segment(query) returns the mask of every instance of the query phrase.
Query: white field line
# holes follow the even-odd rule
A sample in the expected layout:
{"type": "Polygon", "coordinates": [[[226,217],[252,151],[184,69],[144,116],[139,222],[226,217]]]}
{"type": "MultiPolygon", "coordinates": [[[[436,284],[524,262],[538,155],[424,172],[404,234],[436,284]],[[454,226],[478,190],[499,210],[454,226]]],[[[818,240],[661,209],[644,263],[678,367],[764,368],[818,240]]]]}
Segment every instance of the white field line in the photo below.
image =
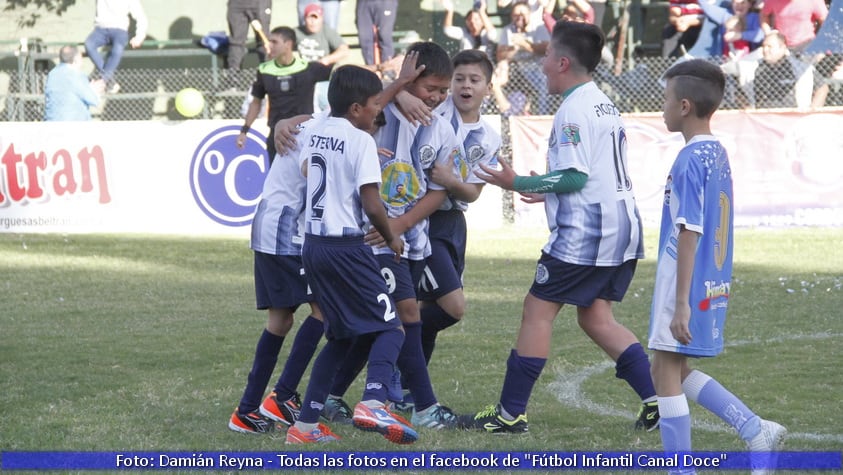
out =
{"type": "MultiPolygon", "coordinates": [[[[572,373],[559,373],[554,381],[549,384],[549,389],[562,404],[578,409],[585,410],[596,415],[621,417],[631,420],[635,420],[635,414],[628,411],[609,406],[590,400],[582,390],[582,385],[585,380],[614,366],[613,362],[607,360],[602,362],[585,367],[572,373]]],[[[818,340],[843,336],[843,334],[823,332],[811,334],[797,334],[763,340],[737,340],[726,344],[727,348],[745,345],[777,343],[798,340],[818,340]]],[[[787,437],[791,439],[800,439],[814,441],[843,442],[843,434],[831,434],[797,433],[789,432],[787,437]]],[[[715,424],[705,421],[694,420],[693,427],[711,432],[732,432],[731,428],[724,423],[715,424]]]]}

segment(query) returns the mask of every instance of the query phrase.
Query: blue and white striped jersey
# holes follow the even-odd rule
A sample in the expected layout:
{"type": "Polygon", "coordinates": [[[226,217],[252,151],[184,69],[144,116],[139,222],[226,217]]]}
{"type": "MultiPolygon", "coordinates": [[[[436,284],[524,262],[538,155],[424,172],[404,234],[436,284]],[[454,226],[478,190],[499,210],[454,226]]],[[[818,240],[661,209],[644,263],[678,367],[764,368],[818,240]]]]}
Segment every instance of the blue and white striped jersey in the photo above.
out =
{"type": "Polygon", "coordinates": [[[370,223],[363,210],[359,191],[361,186],[368,184],[379,184],[381,177],[375,141],[368,133],[355,127],[345,118],[331,117],[308,128],[299,163],[306,163],[307,175],[305,225],[306,233],[329,237],[362,236],[370,223]]]}
{"type": "MultiPolygon", "coordinates": [[[[382,181],[381,196],[390,217],[398,217],[408,212],[429,190],[443,190],[441,186],[429,181],[427,171],[435,162],[444,163],[453,155],[459,155],[459,144],[453,130],[442,118],[435,115],[430,126],[417,126],[408,121],[393,103],[384,108],[385,123],[374,135],[378,147],[392,152],[391,156],[379,155],[382,181]]],[[[428,220],[424,219],[404,233],[402,237],[405,243],[405,253],[403,257],[413,260],[421,260],[431,253],[428,235],[428,220]]],[[[375,254],[392,254],[388,247],[374,248],[375,254]]]]}
{"type": "Polygon", "coordinates": [[[312,119],[300,125],[301,132],[296,137],[298,144],[297,149],[275,158],[265,179],[262,194],[252,222],[250,248],[256,251],[276,255],[300,255],[303,240],[305,179],[301,172],[298,156],[302,146],[302,140],[306,135],[305,130],[319,120],[312,119]]]}
{"type": "MultiPolygon", "coordinates": [[[[480,170],[479,165],[483,164],[495,168],[501,143],[501,136],[482,118],[476,123],[464,123],[453,102],[451,95],[434,111],[443,117],[451,126],[457,136],[458,141],[461,145],[459,156],[455,158],[455,172],[465,183],[485,184],[485,181],[476,176],[474,172],[480,170]]],[[[463,211],[467,210],[469,204],[449,196],[439,209],[446,210],[456,209],[463,211]]]]}
{"type": "Polygon", "coordinates": [[[594,266],[617,266],[629,260],[643,258],[642,226],[636,205],[626,160],[627,140],[624,125],[617,108],[605,94],[591,81],[568,91],[554,118],[548,146],[548,171],[575,169],[588,175],[588,179],[583,189],[572,193],[548,193],[545,197],[545,209],[551,234],[543,250],[556,259],[572,264],[594,266]]]}

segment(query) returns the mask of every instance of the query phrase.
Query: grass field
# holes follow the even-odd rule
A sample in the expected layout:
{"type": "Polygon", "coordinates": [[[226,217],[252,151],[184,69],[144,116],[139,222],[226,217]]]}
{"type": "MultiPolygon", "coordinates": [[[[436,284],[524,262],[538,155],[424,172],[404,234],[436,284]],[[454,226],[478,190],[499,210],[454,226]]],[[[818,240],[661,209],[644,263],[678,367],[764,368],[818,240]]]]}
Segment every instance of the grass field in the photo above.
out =
{"type": "MultiPolygon", "coordinates": [[[[241,394],[265,314],[254,309],[251,252],[246,239],[201,239],[188,237],[0,234],[0,450],[287,451],[282,433],[264,437],[237,434],[226,429],[227,420],[241,394]]],[[[789,428],[788,450],[840,451],[843,446],[843,379],[841,339],[843,335],[843,229],[738,230],[732,300],[726,332],[727,349],[720,357],[695,364],[738,394],[763,417],[778,421],[789,428]]],[[[576,326],[573,309],[565,308],[556,321],[552,354],[529,403],[530,434],[522,436],[490,436],[482,433],[421,431],[421,439],[413,446],[393,446],[378,436],[348,427],[335,427],[344,440],[318,449],[342,451],[399,450],[418,451],[659,450],[658,433],[636,433],[630,429],[638,403],[633,392],[616,377],[607,359],[576,326]]],[[[518,327],[522,302],[547,231],[506,230],[471,233],[465,282],[469,306],[465,321],[440,335],[430,371],[439,400],[459,412],[473,412],[497,400],[508,355],[518,327]]],[[[655,232],[648,232],[647,254],[623,303],[615,306],[616,317],[645,339],[654,272],[655,232]]],[[[742,442],[721,422],[693,404],[695,450],[744,450],[742,442]]],[[[362,392],[358,381],[347,396],[352,405],[362,392]]],[[[290,344],[285,343],[279,361],[284,361],[290,344]]]]}

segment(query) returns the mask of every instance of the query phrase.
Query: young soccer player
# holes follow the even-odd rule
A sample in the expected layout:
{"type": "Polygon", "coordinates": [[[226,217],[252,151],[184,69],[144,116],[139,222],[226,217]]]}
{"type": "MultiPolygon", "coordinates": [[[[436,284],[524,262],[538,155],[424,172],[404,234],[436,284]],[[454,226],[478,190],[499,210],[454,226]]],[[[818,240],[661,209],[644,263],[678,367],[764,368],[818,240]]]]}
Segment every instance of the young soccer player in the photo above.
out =
{"type": "Polygon", "coordinates": [[[305,130],[305,145],[299,159],[307,175],[305,226],[306,233],[302,256],[308,282],[324,315],[328,341],[314,362],[299,419],[287,432],[286,443],[297,444],[334,441],[339,438],[318,420],[337,368],[346,357],[354,339],[369,339],[368,370],[364,394],[354,411],[354,426],[363,430],[378,432],[394,443],[412,443],[419,437],[413,428],[394,418],[384,404],[387,391],[404,338],[400,322],[374,256],[363,239],[368,220],[384,238],[390,252],[399,257],[405,249],[401,236],[392,232],[379,195],[380,172],[375,141],[366,131],[373,129],[375,119],[381,109],[379,98],[382,85],[377,75],[358,66],[343,66],[336,71],[330,81],[328,95],[332,117],[305,130]]]}
{"type": "MultiPolygon", "coordinates": [[[[401,235],[405,242],[405,252],[400,262],[395,261],[385,248],[379,247],[380,241],[374,233],[367,240],[373,247],[405,331],[405,341],[397,364],[415,401],[415,407],[410,421],[417,427],[437,428],[454,427],[457,418],[450,409],[439,404],[431,384],[421,344],[421,322],[416,292],[424,265],[424,260],[430,253],[428,234],[428,217],[442,205],[447,193],[443,187],[428,180],[427,175],[435,163],[447,164],[459,154],[459,144],[452,128],[439,117],[434,116],[429,126],[416,126],[404,113],[400,106],[393,102],[384,108],[384,123],[374,135],[380,149],[392,153],[380,153],[382,178],[381,197],[390,217],[390,225],[394,233],[401,235]]],[[[419,42],[410,46],[407,52],[418,54],[418,65],[425,65],[425,70],[405,90],[434,110],[447,96],[453,70],[450,59],[444,49],[432,42],[419,42]]],[[[360,364],[349,358],[340,370],[326,407],[341,408],[341,397],[356,375],[355,368],[360,364]]]]}
{"type": "Polygon", "coordinates": [[[257,308],[267,310],[268,316],[266,326],[257,343],[253,363],[241,401],[229,420],[229,428],[235,431],[256,434],[270,432],[274,427],[274,422],[289,426],[297,420],[300,405],[295,390],[321,338],[323,323],[317,305],[311,303],[312,315],[305,320],[298,331],[287,364],[272,393],[261,402],[265,390],[277,363],[277,358],[285,338],[293,325],[294,313],[300,304],[314,300],[307,290],[307,283],[303,274],[301,255],[304,217],[303,213],[305,181],[295,157],[290,154],[273,161],[264,183],[264,189],[253,219],[250,245],[254,252],[254,274],[257,308]]]}
{"type": "Polygon", "coordinates": [[[422,329],[422,346],[426,362],[430,361],[438,333],[460,321],[464,315],[466,303],[463,291],[462,276],[464,272],[467,231],[464,213],[470,203],[478,199],[486,182],[474,174],[481,164],[496,167],[501,141],[500,135],[479,115],[483,100],[489,95],[494,67],[486,54],[480,50],[462,50],[451,59],[454,69],[450,95],[435,111],[452,127],[462,147],[460,156],[448,163],[435,165],[431,171],[431,180],[447,189],[448,197],[440,208],[430,216],[431,255],[427,258],[419,294],[422,329]]]}
{"type": "Polygon", "coordinates": [[[551,234],[538,262],[534,282],[524,301],[522,321],[515,348],[510,354],[499,402],[474,415],[460,418],[461,425],[491,432],[527,432],[526,407],[534,385],[541,373],[549,353],[553,322],[564,304],[576,305],[578,323],[588,336],[616,362],[616,376],[625,380],[644,402],[636,426],[653,429],[658,419],[648,357],[634,334],[614,319],[611,301],[621,301],[633,276],[637,260],[643,257],[641,226],[626,165],[626,144],[624,126],[617,108],[592,80],[593,71],[600,61],[604,38],[599,28],[590,24],[575,22],[557,22],[543,64],[550,94],[563,94],[563,101],[555,115],[548,147],[548,174],[520,177],[503,161],[499,171],[482,165],[481,178],[506,189],[521,192],[527,202],[544,201],[551,234]]]}
{"type": "MultiPolygon", "coordinates": [[[[297,333],[282,373],[272,392],[257,406],[275,367],[282,343],[292,324],[294,311],[301,302],[307,287],[300,256],[303,237],[305,180],[301,173],[297,157],[304,144],[299,144],[295,134],[296,147],[284,149],[280,161],[273,161],[264,184],[264,190],[253,220],[251,247],[255,250],[255,278],[259,309],[273,303],[278,305],[269,308],[267,328],[259,340],[253,365],[239,410],[232,415],[229,425],[233,430],[251,433],[261,433],[273,428],[272,420],[288,427],[298,419],[300,408],[300,395],[295,391],[323,335],[323,320],[311,295],[307,294],[313,309],[313,315],[305,319],[297,333]]],[[[416,66],[416,55],[408,54],[396,79],[380,95],[380,101],[387,102],[406,85],[412,82],[424,68],[416,66]]],[[[315,119],[301,124],[299,131],[315,123],[315,119]]]]}
{"type": "MultiPolygon", "coordinates": [[[[777,423],[761,419],[738,398],[710,376],[689,367],[688,357],[714,357],[722,351],[724,326],[729,302],[733,254],[733,188],[728,154],[720,142],[712,135],[710,121],[724,96],[725,78],[719,67],[702,60],[691,60],[674,65],[665,73],[666,85],[663,115],[668,131],[682,133],[686,143],[673,164],[667,179],[661,226],[655,287],[650,321],[649,348],[655,351],[652,370],[661,418],[661,438],[666,452],[691,452],[691,432],[688,399],[697,402],[732,426],[747,444],[750,451],[768,452],[777,450],[787,431],[777,423]]],[[[768,473],[769,464],[763,458],[751,458],[754,475],[768,473]]],[[[692,468],[680,473],[694,473],[692,468]]]]}

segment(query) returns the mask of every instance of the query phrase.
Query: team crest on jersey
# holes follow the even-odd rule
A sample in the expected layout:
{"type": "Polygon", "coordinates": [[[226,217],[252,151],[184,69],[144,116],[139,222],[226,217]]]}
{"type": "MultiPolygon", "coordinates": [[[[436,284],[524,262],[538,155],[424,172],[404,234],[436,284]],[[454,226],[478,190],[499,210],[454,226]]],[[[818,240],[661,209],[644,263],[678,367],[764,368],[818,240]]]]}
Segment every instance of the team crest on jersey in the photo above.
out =
{"type": "Polygon", "coordinates": [[[470,164],[474,164],[478,162],[482,158],[484,154],[484,150],[481,144],[472,144],[466,152],[467,156],[467,160],[470,164]]]}
{"type": "Polygon", "coordinates": [[[580,127],[575,124],[564,124],[560,129],[561,135],[559,138],[559,146],[565,146],[570,145],[577,146],[581,142],[580,131],[580,127]]]}
{"type": "Polygon", "coordinates": [[[419,152],[418,154],[420,162],[423,168],[428,168],[432,164],[435,159],[435,155],[436,155],[434,147],[430,145],[424,145],[419,148],[419,152]]]}
{"type": "Polygon", "coordinates": [[[282,92],[289,92],[291,88],[291,77],[289,76],[285,76],[283,77],[279,77],[278,79],[279,83],[279,87],[282,92]]]}
{"type": "Polygon", "coordinates": [[[538,284],[544,284],[548,281],[549,277],[549,272],[547,268],[543,264],[539,263],[537,266],[535,276],[535,282],[538,284]]]}
{"type": "Polygon", "coordinates": [[[388,207],[395,209],[402,209],[417,199],[420,191],[420,184],[412,164],[399,161],[391,161],[383,166],[382,173],[381,198],[388,207]]]}

